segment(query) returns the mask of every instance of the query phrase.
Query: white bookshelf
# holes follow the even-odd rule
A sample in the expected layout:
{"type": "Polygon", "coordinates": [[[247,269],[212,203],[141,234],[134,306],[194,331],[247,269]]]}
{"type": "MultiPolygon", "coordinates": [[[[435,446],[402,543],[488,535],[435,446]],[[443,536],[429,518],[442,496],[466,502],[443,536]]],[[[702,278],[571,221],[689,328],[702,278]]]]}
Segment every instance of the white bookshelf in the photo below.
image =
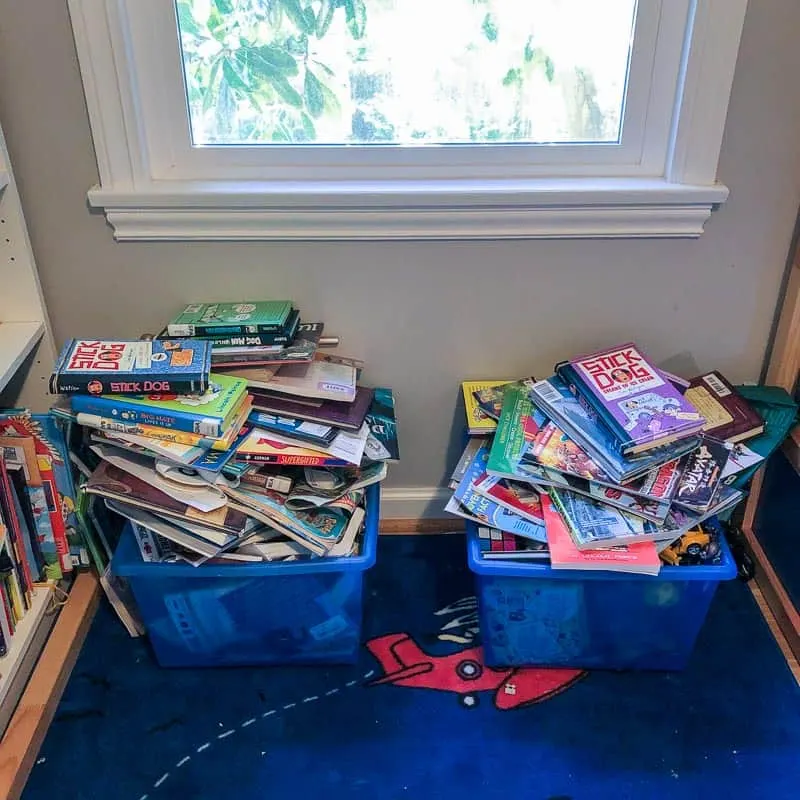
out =
{"type": "Polygon", "coordinates": [[[0,322],[0,392],[3,391],[42,338],[45,332],[44,322],[40,321],[33,322],[0,322]]]}
{"type": "Polygon", "coordinates": [[[56,616],[46,614],[53,593],[50,587],[42,586],[35,589],[31,607],[19,623],[14,633],[10,648],[5,656],[0,657],[0,730],[4,730],[8,724],[31,674],[56,616]]]}

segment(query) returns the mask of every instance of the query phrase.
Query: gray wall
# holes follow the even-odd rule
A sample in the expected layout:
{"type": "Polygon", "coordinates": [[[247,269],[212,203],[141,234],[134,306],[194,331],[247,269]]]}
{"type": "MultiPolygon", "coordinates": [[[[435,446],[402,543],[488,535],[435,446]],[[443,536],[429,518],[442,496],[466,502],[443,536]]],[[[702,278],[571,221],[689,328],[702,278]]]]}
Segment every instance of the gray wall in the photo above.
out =
{"type": "Polygon", "coordinates": [[[441,482],[452,457],[460,419],[455,412],[460,379],[546,374],[555,360],[581,350],[633,337],[657,359],[690,350],[702,368],[720,367],[733,380],[757,379],[762,364],[800,196],[800,51],[795,33],[800,29],[800,4],[795,0],[753,0],[748,11],[720,165],[720,178],[731,187],[731,200],[713,217],[699,241],[285,244],[116,244],[103,216],[88,211],[84,193],[98,178],[65,2],[0,1],[0,112],[57,341],[73,335],[130,336],[157,329],[174,310],[189,300],[283,296],[294,298],[308,319],[319,318],[342,339],[344,351],[367,359],[369,381],[394,387],[400,411],[403,461],[391,471],[390,487],[435,486],[441,482]]]}

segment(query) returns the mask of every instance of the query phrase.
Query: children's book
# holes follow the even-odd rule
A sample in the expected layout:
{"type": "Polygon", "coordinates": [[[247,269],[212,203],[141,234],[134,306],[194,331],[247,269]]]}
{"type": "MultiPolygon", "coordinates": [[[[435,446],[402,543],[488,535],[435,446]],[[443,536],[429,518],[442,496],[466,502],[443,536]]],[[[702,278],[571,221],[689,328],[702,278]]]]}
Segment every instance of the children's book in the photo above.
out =
{"type": "MultiPolygon", "coordinates": [[[[214,369],[223,368],[234,371],[238,368],[253,367],[259,366],[264,367],[271,366],[276,369],[282,365],[307,364],[319,357],[318,347],[322,346],[324,323],[320,322],[308,323],[303,322],[298,325],[297,333],[291,342],[283,346],[270,345],[253,345],[221,347],[215,343],[210,360],[214,369]]],[[[269,371],[265,370],[262,377],[265,381],[269,371]]]]}
{"type": "Polygon", "coordinates": [[[475,438],[469,438],[465,447],[450,477],[448,485],[450,489],[455,489],[463,478],[478,451],[482,447],[488,447],[490,440],[484,437],[477,437],[475,438]]]}
{"type": "Polygon", "coordinates": [[[521,537],[493,528],[478,526],[478,539],[482,558],[493,560],[522,560],[543,562],[549,559],[549,549],[546,543],[521,537]]]}
{"type": "Polygon", "coordinates": [[[581,446],[606,473],[614,483],[627,483],[646,474],[666,463],[677,459],[698,445],[698,440],[692,437],[656,449],[632,459],[625,458],[617,452],[616,441],[609,430],[597,419],[596,415],[589,413],[558,375],[531,385],[530,396],[534,403],[559,427],[581,446]]]}
{"type": "Polygon", "coordinates": [[[521,482],[488,475],[472,486],[475,491],[495,502],[502,507],[538,524],[544,524],[541,508],[539,493],[528,484],[521,482]]]}
{"type": "Polygon", "coordinates": [[[391,388],[374,388],[373,400],[366,415],[366,422],[369,427],[369,434],[366,445],[364,455],[372,461],[378,461],[399,462],[399,444],[394,396],[391,388]]]}
{"type": "Polygon", "coordinates": [[[713,503],[724,476],[731,452],[729,445],[706,437],[700,446],[689,455],[681,476],[675,497],[675,502],[693,511],[700,512],[706,511],[713,503]]]}
{"type": "Polygon", "coordinates": [[[253,429],[238,447],[235,456],[238,461],[266,464],[277,464],[291,466],[316,466],[320,467],[347,466],[350,462],[339,457],[293,443],[279,442],[274,435],[262,430],[253,429]]]}
{"type": "Polygon", "coordinates": [[[651,575],[658,575],[661,563],[655,543],[648,541],[601,549],[577,549],[566,523],[548,496],[542,496],[542,506],[546,527],[552,569],[585,570],[601,570],[651,575]]]}
{"type": "Polygon", "coordinates": [[[73,412],[90,414],[126,422],[184,431],[208,437],[221,437],[238,414],[247,394],[247,386],[244,380],[220,374],[211,374],[211,386],[202,395],[176,395],[157,393],[138,396],[105,395],[101,396],[74,395],[70,398],[73,412]]]}
{"type": "Polygon", "coordinates": [[[350,365],[320,361],[314,361],[306,365],[292,365],[284,366],[276,373],[256,367],[246,367],[234,370],[229,370],[227,374],[244,379],[249,387],[264,389],[284,395],[315,398],[340,402],[353,402],[356,397],[356,369],[350,365]]]}
{"type": "Polygon", "coordinates": [[[289,321],[293,308],[292,302],[287,300],[272,300],[268,301],[221,303],[196,303],[188,305],[168,323],[167,332],[169,336],[224,336],[279,332],[283,331],[289,321]]]}
{"type": "Polygon", "coordinates": [[[267,332],[239,334],[188,337],[176,336],[171,336],[166,327],[156,338],[160,339],[179,338],[209,338],[212,344],[212,357],[215,352],[230,349],[258,347],[274,347],[281,349],[292,342],[296,334],[300,322],[298,309],[293,309],[282,329],[275,332],[267,332]]]}
{"type": "Polygon", "coordinates": [[[719,371],[713,371],[693,378],[684,395],[698,410],[706,420],[703,432],[717,439],[733,443],[743,441],[758,435],[764,431],[764,420],[748,402],[719,371]]]}
{"type": "Polygon", "coordinates": [[[338,430],[331,426],[300,419],[262,412],[254,411],[249,415],[248,420],[252,427],[275,432],[294,439],[312,444],[327,445],[336,437],[338,430]]]}
{"type": "Polygon", "coordinates": [[[332,401],[321,401],[309,402],[301,398],[292,399],[254,390],[251,392],[254,410],[326,424],[339,428],[351,430],[359,430],[372,402],[373,390],[365,387],[357,387],[355,400],[351,403],[332,401]]]}
{"type": "Polygon", "coordinates": [[[697,410],[658,370],[632,342],[577,358],[558,364],[555,371],[583,403],[608,427],[615,439],[618,452],[625,456],[646,451],[654,447],[701,433],[706,421],[697,410]]]}
{"type": "Polygon", "coordinates": [[[505,380],[463,381],[461,385],[465,408],[467,427],[470,435],[484,435],[495,431],[499,414],[499,407],[496,414],[487,413],[488,408],[494,409],[502,404],[502,392],[494,392],[510,382],[505,380]]]}
{"type": "Polygon", "coordinates": [[[150,340],[127,341],[91,340],[70,339],[65,345],[58,357],[49,383],[50,393],[114,394],[136,395],[149,394],[201,394],[208,389],[211,360],[211,343],[203,340],[164,341],[150,340]]]}
{"type": "Polygon", "coordinates": [[[509,385],[504,394],[503,405],[497,431],[492,443],[486,470],[489,474],[501,477],[525,480],[525,476],[519,473],[518,468],[524,455],[533,445],[536,435],[546,422],[546,418],[533,404],[528,395],[528,382],[522,382],[509,385]]]}

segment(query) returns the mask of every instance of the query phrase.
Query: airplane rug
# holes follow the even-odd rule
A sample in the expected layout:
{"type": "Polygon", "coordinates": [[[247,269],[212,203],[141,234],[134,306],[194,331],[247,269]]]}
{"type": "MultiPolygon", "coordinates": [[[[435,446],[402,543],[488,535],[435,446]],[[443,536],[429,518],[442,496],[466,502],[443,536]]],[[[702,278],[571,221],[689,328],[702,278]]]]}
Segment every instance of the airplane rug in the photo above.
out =
{"type": "Polygon", "coordinates": [[[736,580],[721,583],[688,668],[682,673],[589,672],[569,669],[488,669],[482,662],[472,575],[467,569],[463,535],[381,536],[376,566],[366,574],[363,645],[356,665],[331,667],[259,667],[212,669],[162,669],[156,663],[146,639],[131,639],[105,603],[98,613],[31,774],[22,800],[275,800],[309,798],[364,800],[462,800],[466,798],[537,800],[598,800],[628,798],[797,798],[800,775],[800,692],[747,587],[736,580]]]}

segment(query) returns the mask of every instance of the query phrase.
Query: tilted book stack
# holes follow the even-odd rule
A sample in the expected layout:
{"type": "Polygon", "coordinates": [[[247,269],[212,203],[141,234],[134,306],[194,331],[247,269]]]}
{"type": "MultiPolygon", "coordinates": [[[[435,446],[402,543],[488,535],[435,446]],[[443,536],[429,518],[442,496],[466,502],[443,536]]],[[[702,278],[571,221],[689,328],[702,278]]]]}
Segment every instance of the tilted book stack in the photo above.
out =
{"type": "MultiPolygon", "coordinates": [[[[474,403],[495,425],[480,438],[471,438],[451,478],[452,496],[445,509],[485,527],[486,557],[503,558],[495,543],[502,539],[515,559],[542,558],[542,549],[530,550],[525,541],[548,543],[553,568],[592,569],[658,574],[660,553],[689,533],[696,535],[706,521],[710,530],[717,515],[734,508],[743,494],[730,485],[739,473],[761,459],[741,441],[763,432],[763,422],[736,389],[717,371],[684,381],[660,370],[632,343],[558,363],[555,375],[543,380],[464,382],[462,389],[472,391],[474,403]],[[508,537],[516,537],[520,547],[508,547],[508,537]]],[[[683,561],[699,561],[719,555],[708,534],[709,547],[692,549],[683,561]]],[[[473,418],[468,416],[468,429],[475,429],[473,418]]]]}

